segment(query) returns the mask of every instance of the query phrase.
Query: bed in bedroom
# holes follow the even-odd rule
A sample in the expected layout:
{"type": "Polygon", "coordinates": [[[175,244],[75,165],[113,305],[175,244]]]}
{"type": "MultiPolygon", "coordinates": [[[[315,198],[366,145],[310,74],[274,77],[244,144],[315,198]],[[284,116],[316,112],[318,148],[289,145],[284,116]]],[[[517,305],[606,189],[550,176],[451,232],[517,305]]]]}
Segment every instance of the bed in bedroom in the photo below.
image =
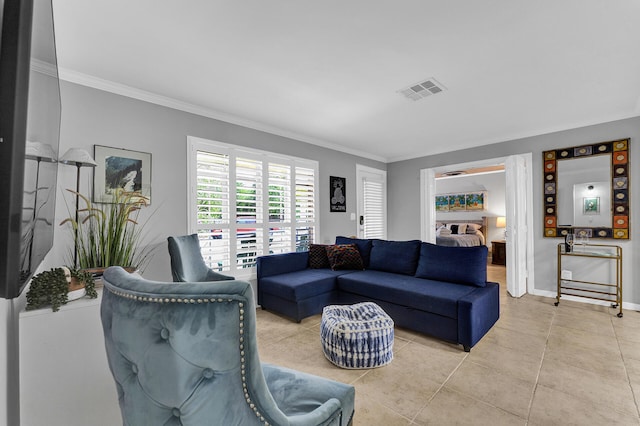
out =
{"type": "Polygon", "coordinates": [[[436,223],[436,245],[459,247],[468,247],[486,245],[487,217],[476,220],[438,220],[436,223]]]}

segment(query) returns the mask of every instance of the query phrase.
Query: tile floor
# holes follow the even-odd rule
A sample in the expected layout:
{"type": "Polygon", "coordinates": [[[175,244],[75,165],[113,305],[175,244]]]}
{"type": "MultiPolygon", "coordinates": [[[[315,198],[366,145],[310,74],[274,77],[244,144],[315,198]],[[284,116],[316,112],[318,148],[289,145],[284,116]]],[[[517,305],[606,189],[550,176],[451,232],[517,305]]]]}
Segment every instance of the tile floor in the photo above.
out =
{"type": "Polygon", "coordinates": [[[553,299],[527,295],[519,299],[509,297],[504,289],[505,267],[489,265],[489,279],[501,283],[501,317],[487,335],[468,353],[456,346],[403,329],[396,329],[393,362],[385,367],[368,370],[343,370],[328,362],[323,355],[319,338],[320,315],[308,318],[299,324],[265,311],[258,310],[258,338],[261,360],[352,384],[356,387],[356,406],[355,425],[601,425],[640,425],[640,312],[624,310],[624,318],[616,318],[617,309],[565,300],[556,308],[553,299]]]}

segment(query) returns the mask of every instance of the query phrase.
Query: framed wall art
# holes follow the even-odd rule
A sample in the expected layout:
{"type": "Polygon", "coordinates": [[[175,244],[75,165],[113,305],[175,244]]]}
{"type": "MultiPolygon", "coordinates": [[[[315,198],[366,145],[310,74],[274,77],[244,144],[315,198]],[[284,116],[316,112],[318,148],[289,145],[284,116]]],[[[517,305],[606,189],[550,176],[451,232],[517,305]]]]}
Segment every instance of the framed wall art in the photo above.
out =
{"type": "Polygon", "coordinates": [[[473,211],[481,211],[486,210],[486,201],[487,191],[474,191],[476,192],[461,193],[445,194],[435,195],[435,204],[436,212],[450,212],[473,211]]]}
{"type": "Polygon", "coordinates": [[[447,195],[436,195],[435,200],[435,206],[436,212],[448,212],[449,210],[449,196],[447,195]]]}
{"type": "Polygon", "coordinates": [[[94,157],[97,164],[94,171],[94,183],[93,198],[94,202],[109,203],[114,190],[120,188],[130,192],[139,192],[142,196],[146,197],[149,204],[151,203],[151,153],[94,145],[94,157]]]}
{"type": "Polygon", "coordinates": [[[479,211],[485,209],[484,205],[485,201],[485,192],[475,192],[473,193],[468,193],[465,195],[466,209],[468,211],[479,211]]]}
{"type": "Polygon", "coordinates": [[[346,212],[346,178],[330,176],[330,212],[346,212]]]}
{"type": "Polygon", "coordinates": [[[600,213],[600,197],[583,197],[583,214],[588,215],[596,215],[600,213]]]}

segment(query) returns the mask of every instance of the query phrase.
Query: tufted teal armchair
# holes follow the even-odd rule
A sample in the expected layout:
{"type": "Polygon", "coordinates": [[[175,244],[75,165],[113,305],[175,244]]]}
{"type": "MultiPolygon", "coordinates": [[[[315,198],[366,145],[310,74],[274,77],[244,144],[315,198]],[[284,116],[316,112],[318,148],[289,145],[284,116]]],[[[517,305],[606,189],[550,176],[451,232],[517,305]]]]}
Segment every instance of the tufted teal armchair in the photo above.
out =
{"type": "Polygon", "coordinates": [[[197,282],[229,280],[233,280],[234,277],[225,275],[214,271],[207,266],[202,256],[198,235],[192,233],[191,235],[168,237],[168,248],[171,259],[171,269],[174,282],[197,282]]]}
{"type": "Polygon", "coordinates": [[[104,274],[104,287],[101,305],[101,316],[109,365],[115,381],[124,426],[159,425],[205,426],[213,425],[328,425],[345,426],[352,423],[355,393],[352,386],[277,366],[260,363],[257,346],[255,307],[251,285],[244,281],[221,281],[214,286],[203,283],[168,283],[148,281],[136,274],[130,274],[119,267],[109,267],[104,274]]]}

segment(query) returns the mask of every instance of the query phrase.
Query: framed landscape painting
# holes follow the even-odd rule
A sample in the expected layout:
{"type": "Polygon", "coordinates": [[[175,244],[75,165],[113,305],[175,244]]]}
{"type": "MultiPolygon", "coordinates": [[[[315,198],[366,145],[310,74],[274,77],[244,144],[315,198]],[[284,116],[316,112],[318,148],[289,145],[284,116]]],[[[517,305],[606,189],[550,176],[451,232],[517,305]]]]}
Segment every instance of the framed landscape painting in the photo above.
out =
{"type": "Polygon", "coordinates": [[[94,202],[108,203],[112,198],[113,190],[120,188],[130,192],[137,192],[146,197],[149,204],[151,203],[151,154],[142,152],[95,145],[94,157],[97,164],[94,173],[94,187],[93,196],[94,202]]]}
{"type": "Polygon", "coordinates": [[[466,208],[465,198],[465,194],[451,194],[453,195],[449,195],[449,210],[452,211],[464,211],[466,208]]]}
{"type": "Polygon", "coordinates": [[[435,206],[436,212],[448,212],[449,210],[449,196],[447,195],[437,195],[435,198],[435,206]]]}
{"type": "Polygon", "coordinates": [[[485,192],[475,192],[466,194],[466,210],[471,211],[485,210],[485,192]]]}

